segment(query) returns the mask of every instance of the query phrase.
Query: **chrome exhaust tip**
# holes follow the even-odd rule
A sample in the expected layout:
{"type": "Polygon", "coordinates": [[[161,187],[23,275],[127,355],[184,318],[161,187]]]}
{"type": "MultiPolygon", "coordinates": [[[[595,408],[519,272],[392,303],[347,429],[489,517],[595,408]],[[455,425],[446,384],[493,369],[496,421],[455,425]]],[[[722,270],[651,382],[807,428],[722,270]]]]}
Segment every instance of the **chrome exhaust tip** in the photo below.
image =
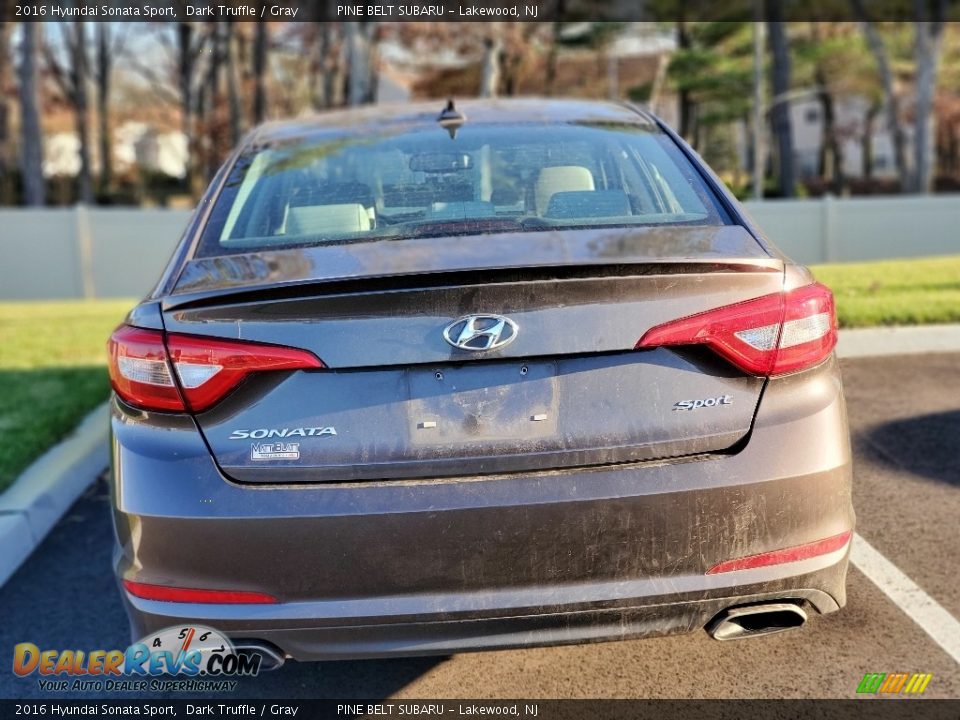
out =
{"type": "Polygon", "coordinates": [[[798,604],[791,602],[783,602],[735,607],[729,608],[723,611],[707,625],[706,630],[714,640],[725,641],[763,636],[798,628],[804,625],[807,619],[806,613],[798,604]]]}
{"type": "Polygon", "coordinates": [[[283,652],[278,648],[268,643],[257,640],[241,640],[234,641],[234,648],[237,653],[250,656],[256,655],[260,657],[259,671],[264,672],[279,669],[284,663],[286,658],[283,652]]]}

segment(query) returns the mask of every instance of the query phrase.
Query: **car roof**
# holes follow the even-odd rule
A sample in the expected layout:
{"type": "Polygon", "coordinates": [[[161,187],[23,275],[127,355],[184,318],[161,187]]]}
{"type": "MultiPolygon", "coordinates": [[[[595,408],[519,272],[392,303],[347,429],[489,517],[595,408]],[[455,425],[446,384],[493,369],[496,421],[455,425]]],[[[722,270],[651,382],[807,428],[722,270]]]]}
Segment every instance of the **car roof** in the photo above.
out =
{"type": "MultiPolygon", "coordinates": [[[[456,111],[466,116],[466,123],[503,124],[548,123],[620,123],[651,127],[655,125],[654,117],[633,106],[611,102],[576,100],[560,100],[552,98],[513,98],[505,99],[455,100],[456,111]]],[[[321,113],[294,119],[263,124],[251,133],[250,142],[265,143],[294,139],[324,130],[348,129],[360,133],[389,125],[424,126],[435,124],[446,105],[443,100],[370,105],[321,113]]]]}

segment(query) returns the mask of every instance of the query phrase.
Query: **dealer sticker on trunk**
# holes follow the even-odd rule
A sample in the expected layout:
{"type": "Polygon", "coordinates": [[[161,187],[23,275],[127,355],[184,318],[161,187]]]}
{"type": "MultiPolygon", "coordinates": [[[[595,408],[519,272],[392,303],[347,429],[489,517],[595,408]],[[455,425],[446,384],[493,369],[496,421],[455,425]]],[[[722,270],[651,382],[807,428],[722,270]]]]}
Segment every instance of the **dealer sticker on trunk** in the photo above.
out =
{"type": "Polygon", "coordinates": [[[278,460],[298,460],[300,457],[299,447],[301,443],[292,443],[277,442],[273,443],[253,443],[251,446],[251,461],[278,460]]]}

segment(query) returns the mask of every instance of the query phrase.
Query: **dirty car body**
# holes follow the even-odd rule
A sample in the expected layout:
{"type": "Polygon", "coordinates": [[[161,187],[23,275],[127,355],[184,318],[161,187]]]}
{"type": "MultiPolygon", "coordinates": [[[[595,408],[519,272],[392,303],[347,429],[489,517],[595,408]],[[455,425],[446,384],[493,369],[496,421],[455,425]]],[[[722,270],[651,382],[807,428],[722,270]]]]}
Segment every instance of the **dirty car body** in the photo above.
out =
{"type": "Polygon", "coordinates": [[[428,654],[681,633],[706,628],[721,640],[783,629],[844,606],[848,549],[853,526],[849,439],[835,346],[836,326],[831,294],[769,243],[701,160],[661,121],[633,107],[578,101],[467,102],[438,118],[439,107],[372,108],[265,126],[252,133],[215,178],[155,291],[135,308],[111,340],[113,478],[117,573],[134,636],[193,621],[300,660],[428,654]]]}

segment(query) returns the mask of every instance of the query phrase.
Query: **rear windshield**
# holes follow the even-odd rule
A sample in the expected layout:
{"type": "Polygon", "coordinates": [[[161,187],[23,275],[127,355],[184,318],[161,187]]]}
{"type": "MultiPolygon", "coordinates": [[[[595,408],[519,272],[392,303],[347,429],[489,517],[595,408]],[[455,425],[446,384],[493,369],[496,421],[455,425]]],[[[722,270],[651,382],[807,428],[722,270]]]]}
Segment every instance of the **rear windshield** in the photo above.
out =
{"type": "Polygon", "coordinates": [[[390,129],[374,134],[327,132],[280,143],[253,147],[238,159],[211,213],[197,255],[210,256],[272,248],[432,236],[477,236],[493,233],[624,226],[725,224],[726,219],[702,178],[670,138],[654,127],[635,125],[475,125],[465,124],[452,137],[442,126],[390,129]]]}

